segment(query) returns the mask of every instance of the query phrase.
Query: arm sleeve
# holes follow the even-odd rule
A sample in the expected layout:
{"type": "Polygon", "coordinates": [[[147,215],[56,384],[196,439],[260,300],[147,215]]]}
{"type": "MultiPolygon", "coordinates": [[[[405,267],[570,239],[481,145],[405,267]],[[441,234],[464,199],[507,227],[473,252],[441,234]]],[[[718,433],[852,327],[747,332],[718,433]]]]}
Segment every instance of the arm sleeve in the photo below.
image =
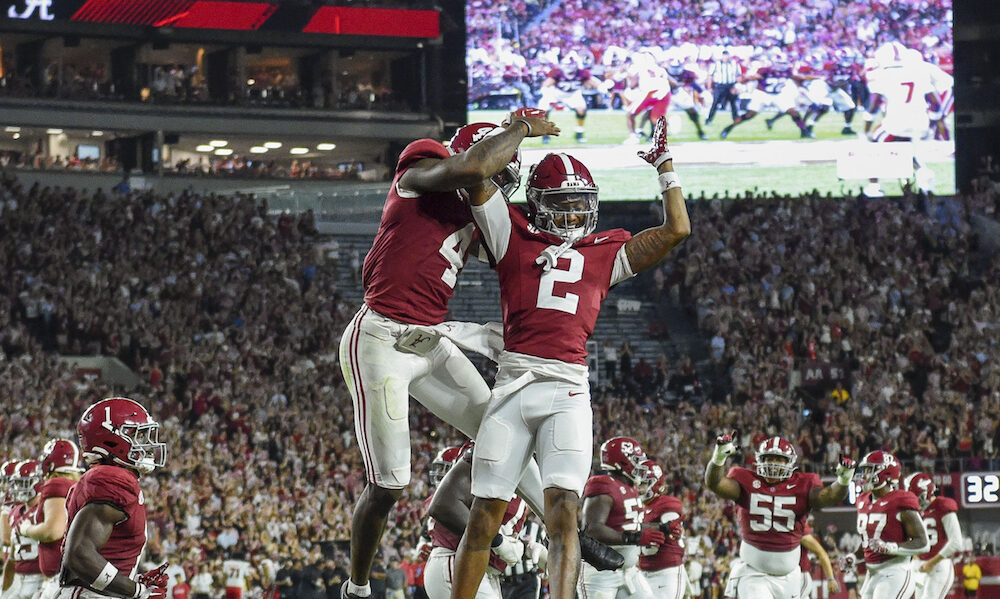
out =
{"type": "Polygon", "coordinates": [[[476,206],[471,206],[473,217],[482,234],[483,240],[495,264],[500,262],[505,255],[508,248],[512,227],[511,219],[508,206],[502,192],[498,189],[490,199],[482,205],[476,206]]]}
{"type": "Polygon", "coordinates": [[[630,265],[626,254],[625,245],[623,244],[616,254],[612,270],[611,281],[610,286],[613,286],[636,275],[630,265]]]}
{"type": "Polygon", "coordinates": [[[942,523],[948,540],[938,553],[944,558],[949,558],[962,548],[962,533],[956,512],[951,512],[946,514],[942,518],[942,523]]]}

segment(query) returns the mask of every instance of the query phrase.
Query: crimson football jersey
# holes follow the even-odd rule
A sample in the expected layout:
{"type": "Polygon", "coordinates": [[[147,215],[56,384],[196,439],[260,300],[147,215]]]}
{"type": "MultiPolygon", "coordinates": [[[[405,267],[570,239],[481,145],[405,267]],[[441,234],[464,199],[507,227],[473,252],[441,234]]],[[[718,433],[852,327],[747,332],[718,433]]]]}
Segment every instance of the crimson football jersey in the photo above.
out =
{"type": "Polygon", "coordinates": [[[785,85],[790,83],[792,78],[792,71],[791,67],[776,68],[772,66],[760,68],[757,74],[761,77],[757,82],[758,88],[768,93],[776,94],[782,91],[785,85]]]}
{"type": "Polygon", "coordinates": [[[866,564],[878,564],[894,558],[896,556],[874,552],[867,548],[869,540],[877,538],[887,542],[904,543],[907,539],[900,517],[900,511],[913,510],[919,514],[919,504],[916,496],[908,491],[897,489],[876,500],[871,493],[862,493],[857,499],[857,529],[862,538],[862,544],[865,548],[864,555],[866,564]]]}
{"type": "Polygon", "coordinates": [[[365,259],[362,276],[366,305],[380,314],[402,322],[425,325],[439,324],[445,319],[457,276],[464,264],[475,230],[470,210],[458,192],[400,193],[397,187],[399,179],[414,163],[427,158],[443,159],[451,156],[444,145],[434,140],[422,139],[413,142],[404,149],[397,164],[395,177],[384,206],[381,222],[370,251],[365,259]]]}
{"type": "MultiPolygon", "coordinates": [[[[656,571],[681,565],[683,561],[685,549],[681,539],[672,539],[668,536],[663,544],[659,546],[657,553],[650,555],[641,555],[639,562],[640,569],[646,571],[656,571]]],[[[672,512],[682,516],[682,504],[677,497],[662,495],[653,499],[646,507],[644,511],[644,522],[657,525],[661,523],[661,516],[672,512]]]]}
{"type": "Polygon", "coordinates": [[[91,503],[106,503],[125,513],[125,518],[113,526],[111,534],[99,554],[128,576],[133,576],[146,541],[146,512],[144,496],[139,486],[137,474],[123,467],[104,465],[98,465],[90,468],[71,489],[66,504],[68,520],[67,529],[72,526],[73,519],[82,508],[91,503]]]}
{"type": "Polygon", "coordinates": [[[958,506],[954,499],[939,496],[934,498],[922,516],[931,547],[928,552],[918,557],[923,560],[928,560],[939,552],[948,541],[947,533],[942,520],[947,514],[958,512],[958,506]]]}
{"type": "Polygon", "coordinates": [[[643,520],[644,512],[641,500],[635,488],[608,475],[596,475],[589,478],[584,489],[583,498],[604,495],[611,496],[613,503],[604,525],[618,532],[636,532],[640,530],[643,520]]]}
{"type": "Polygon", "coordinates": [[[500,282],[505,350],[538,357],[585,365],[587,356],[586,343],[593,332],[602,302],[613,283],[611,279],[618,251],[632,237],[626,230],[618,229],[591,234],[581,239],[560,255],[554,267],[546,272],[536,261],[545,249],[562,244],[561,238],[538,230],[519,207],[508,205],[512,229],[504,256],[496,256],[496,271],[500,282]]]}
{"type": "MultiPolygon", "coordinates": [[[[457,535],[441,524],[436,522],[433,518],[429,518],[428,523],[433,547],[437,547],[457,551],[461,535],[457,535]]],[[[523,526],[526,516],[526,504],[516,495],[509,503],[502,519],[501,528],[505,527],[509,522],[514,521],[509,527],[515,537],[523,526]]],[[[502,573],[508,565],[495,554],[491,552],[489,564],[502,573]]]]}
{"type": "MultiPolygon", "coordinates": [[[[41,524],[44,520],[44,502],[51,498],[65,498],[76,481],[58,476],[43,481],[38,490],[39,501],[35,509],[34,521],[41,524]]],[[[58,540],[39,544],[39,563],[43,574],[47,577],[55,576],[59,571],[62,558],[62,537],[58,540]]]]}
{"type": "Polygon", "coordinates": [[[24,518],[30,518],[34,508],[29,508],[24,504],[14,504],[8,516],[9,520],[11,537],[10,544],[12,548],[11,557],[14,561],[14,573],[24,575],[41,573],[38,557],[39,553],[38,548],[39,544],[37,540],[20,534],[18,530],[18,525],[24,518]]]}
{"type": "Polygon", "coordinates": [[[809,510],[809,495],[812,488],[822,486],[819,476],[815,473],[795,472],[787,479],[771,485],[750,469],[734,466],[726,475],[740,484],[741,492],[737,504],[740,509],[746,512],[742,518],[738,518],[742,541],[760,550],[784,552],[797,548],[800,544],[809,510]]]}
{"type": "MultiPolygon", "coordinates": [[[[800,554],[799,569],[803,572],[811,572],[812,568],[811,560],[809,555],[809,551],[803,547],[800,554]]],[[[803,531],[803,536],[805,535],[812,534],[812,528],[805,524],[803,531]]]]}

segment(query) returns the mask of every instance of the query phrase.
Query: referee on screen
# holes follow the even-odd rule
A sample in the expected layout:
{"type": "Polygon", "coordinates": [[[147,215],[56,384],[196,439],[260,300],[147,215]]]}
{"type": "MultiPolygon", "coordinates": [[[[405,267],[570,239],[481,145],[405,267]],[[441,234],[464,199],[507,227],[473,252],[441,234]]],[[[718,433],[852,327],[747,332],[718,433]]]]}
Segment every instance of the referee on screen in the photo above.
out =
{"type": "Polygon", "coordinates": [[[741,74],[740,66],[733,60],[728,49],[723,51],[721,60],[717,60],[710,66],[709,75],[712,84],[713,102],[709,114],[705,122],[706,125],[711,123],[717,110],[724,107],[728,103],[730,107],[733,121],[737,119],[737,105],[738,99],[736,93],[735,86],[741,74]]]}

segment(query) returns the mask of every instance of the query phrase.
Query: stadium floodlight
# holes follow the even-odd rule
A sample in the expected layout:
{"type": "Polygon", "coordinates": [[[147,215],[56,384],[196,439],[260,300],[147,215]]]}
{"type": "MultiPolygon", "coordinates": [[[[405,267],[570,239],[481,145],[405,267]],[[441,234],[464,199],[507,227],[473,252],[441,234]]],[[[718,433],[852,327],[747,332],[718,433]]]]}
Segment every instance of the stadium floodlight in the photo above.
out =
{"type": "Polygon", "coordinates": [[[199,145],[196,147],[196,151],[201,152],[210,152],[214,150],[215,149],[212,145],[202,144],[204,145],[199,145]]]}
{"type": "Polygon", "coordinates": [[[290,153],[294,155],[298,155],[305,154],[309,152],[309,148],[303,147],[294,147],[289,150],[290,153]]]}
{"type": "Polygon", "coordinates": [[[17,133],[21,131],[21,128],[17,126],[9,126],[5,127],[5,132],[13,133],[17,133]]]}
{"type": "Polygon", "coordinates": [[[217,148],[214,153],[217,155],[222,156],[227,156],[233,154],[233,150],[230,148],[217,148]]]}
{"type": "Polygon", "coordinates": [[[213,140],[209,142],[209,145],[216,148],[220,148],[224,147],[228,145],[228,141],[224,140],[213,140]]]}
{"type": "Polygon", "coordinates": [[[57,128],[50,128],[46,130],[46,133],[50,135],[58,135],[63,134],[63,129],[57,128]]]}
{"type": "Polygon", "coordinates": [[[271,149],[278,149],[282,147],[282,142],[270,141],[266,142],[262,145],[266,148],[271,149]]]}
{"type": "Polygon", "coordinates": [[[336,149],[336,144],[332,143],[321,143],[316,145],[316,149],[322,151],[330,151],[336,149]]]}
{"type": "Polygon", "coordinates": [[[253,146],[249,148],[249,152],[255,154],[259,154],[266,153],[269,149],[263,146],[253,146]]]}

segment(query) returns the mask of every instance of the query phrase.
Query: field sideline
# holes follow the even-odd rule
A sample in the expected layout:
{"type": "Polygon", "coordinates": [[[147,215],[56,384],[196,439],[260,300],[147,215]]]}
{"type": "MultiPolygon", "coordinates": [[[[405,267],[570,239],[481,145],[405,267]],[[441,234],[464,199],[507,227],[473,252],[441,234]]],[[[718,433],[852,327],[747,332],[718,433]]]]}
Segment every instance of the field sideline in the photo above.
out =
{"type": "MultiPolygon", "coordinates": [[[[725,141],[719,140],[719,132],[732,121],[728,112],[717,114],[713,125],[703,126],[709,140],[698,141],[693,124],[685,114],[671,113],[671,145],[687,197],[724,195],[727,190],[731,197],[746,190],[774,191],[780,194],[802,194],[817,188],[823,194],[843,195],[857,193],[867,180],[839,180],[836,175],[836,154],[846,148],[862,145],[857,136],[842,135],[843,115],[831,113],[825,115],[815,126],[816,139],[801,139],[797,128],[789,117],[784,117],[768,131],[763,114],[737,127],[725,141]]],[[[651,171],[634,153],[645,145],[621,145],[627,134],[624,112],[619,111],[593,110],[588,113],[585,126],[587,143],[574,143],[575,116],[570,111],[552,111],[552,118],[562,130],[562,135],[543,146],[541,140],[529,139],[523,144],[525,172],[548,151],[563,150],[574,154],[590,167],[605,200],[637,200],[658,198],[656,180],[651,171]]],[[[955,193],[953,146],[937,142],[928,154],[927,164],[935,173],[935,192],[941,195],[955,193]]],[[[506,111],[470,111],[469,121],[500,122],[506,111]]],[[[884,179],[881,183],[886,195],[900,195],[900,181],[884,179]]],[[[853,128],[859,131],[864,127],[860,117],[854,117],[853,128]]],[[[514,199],[523,201],[523,190],[514,199]]]]}

